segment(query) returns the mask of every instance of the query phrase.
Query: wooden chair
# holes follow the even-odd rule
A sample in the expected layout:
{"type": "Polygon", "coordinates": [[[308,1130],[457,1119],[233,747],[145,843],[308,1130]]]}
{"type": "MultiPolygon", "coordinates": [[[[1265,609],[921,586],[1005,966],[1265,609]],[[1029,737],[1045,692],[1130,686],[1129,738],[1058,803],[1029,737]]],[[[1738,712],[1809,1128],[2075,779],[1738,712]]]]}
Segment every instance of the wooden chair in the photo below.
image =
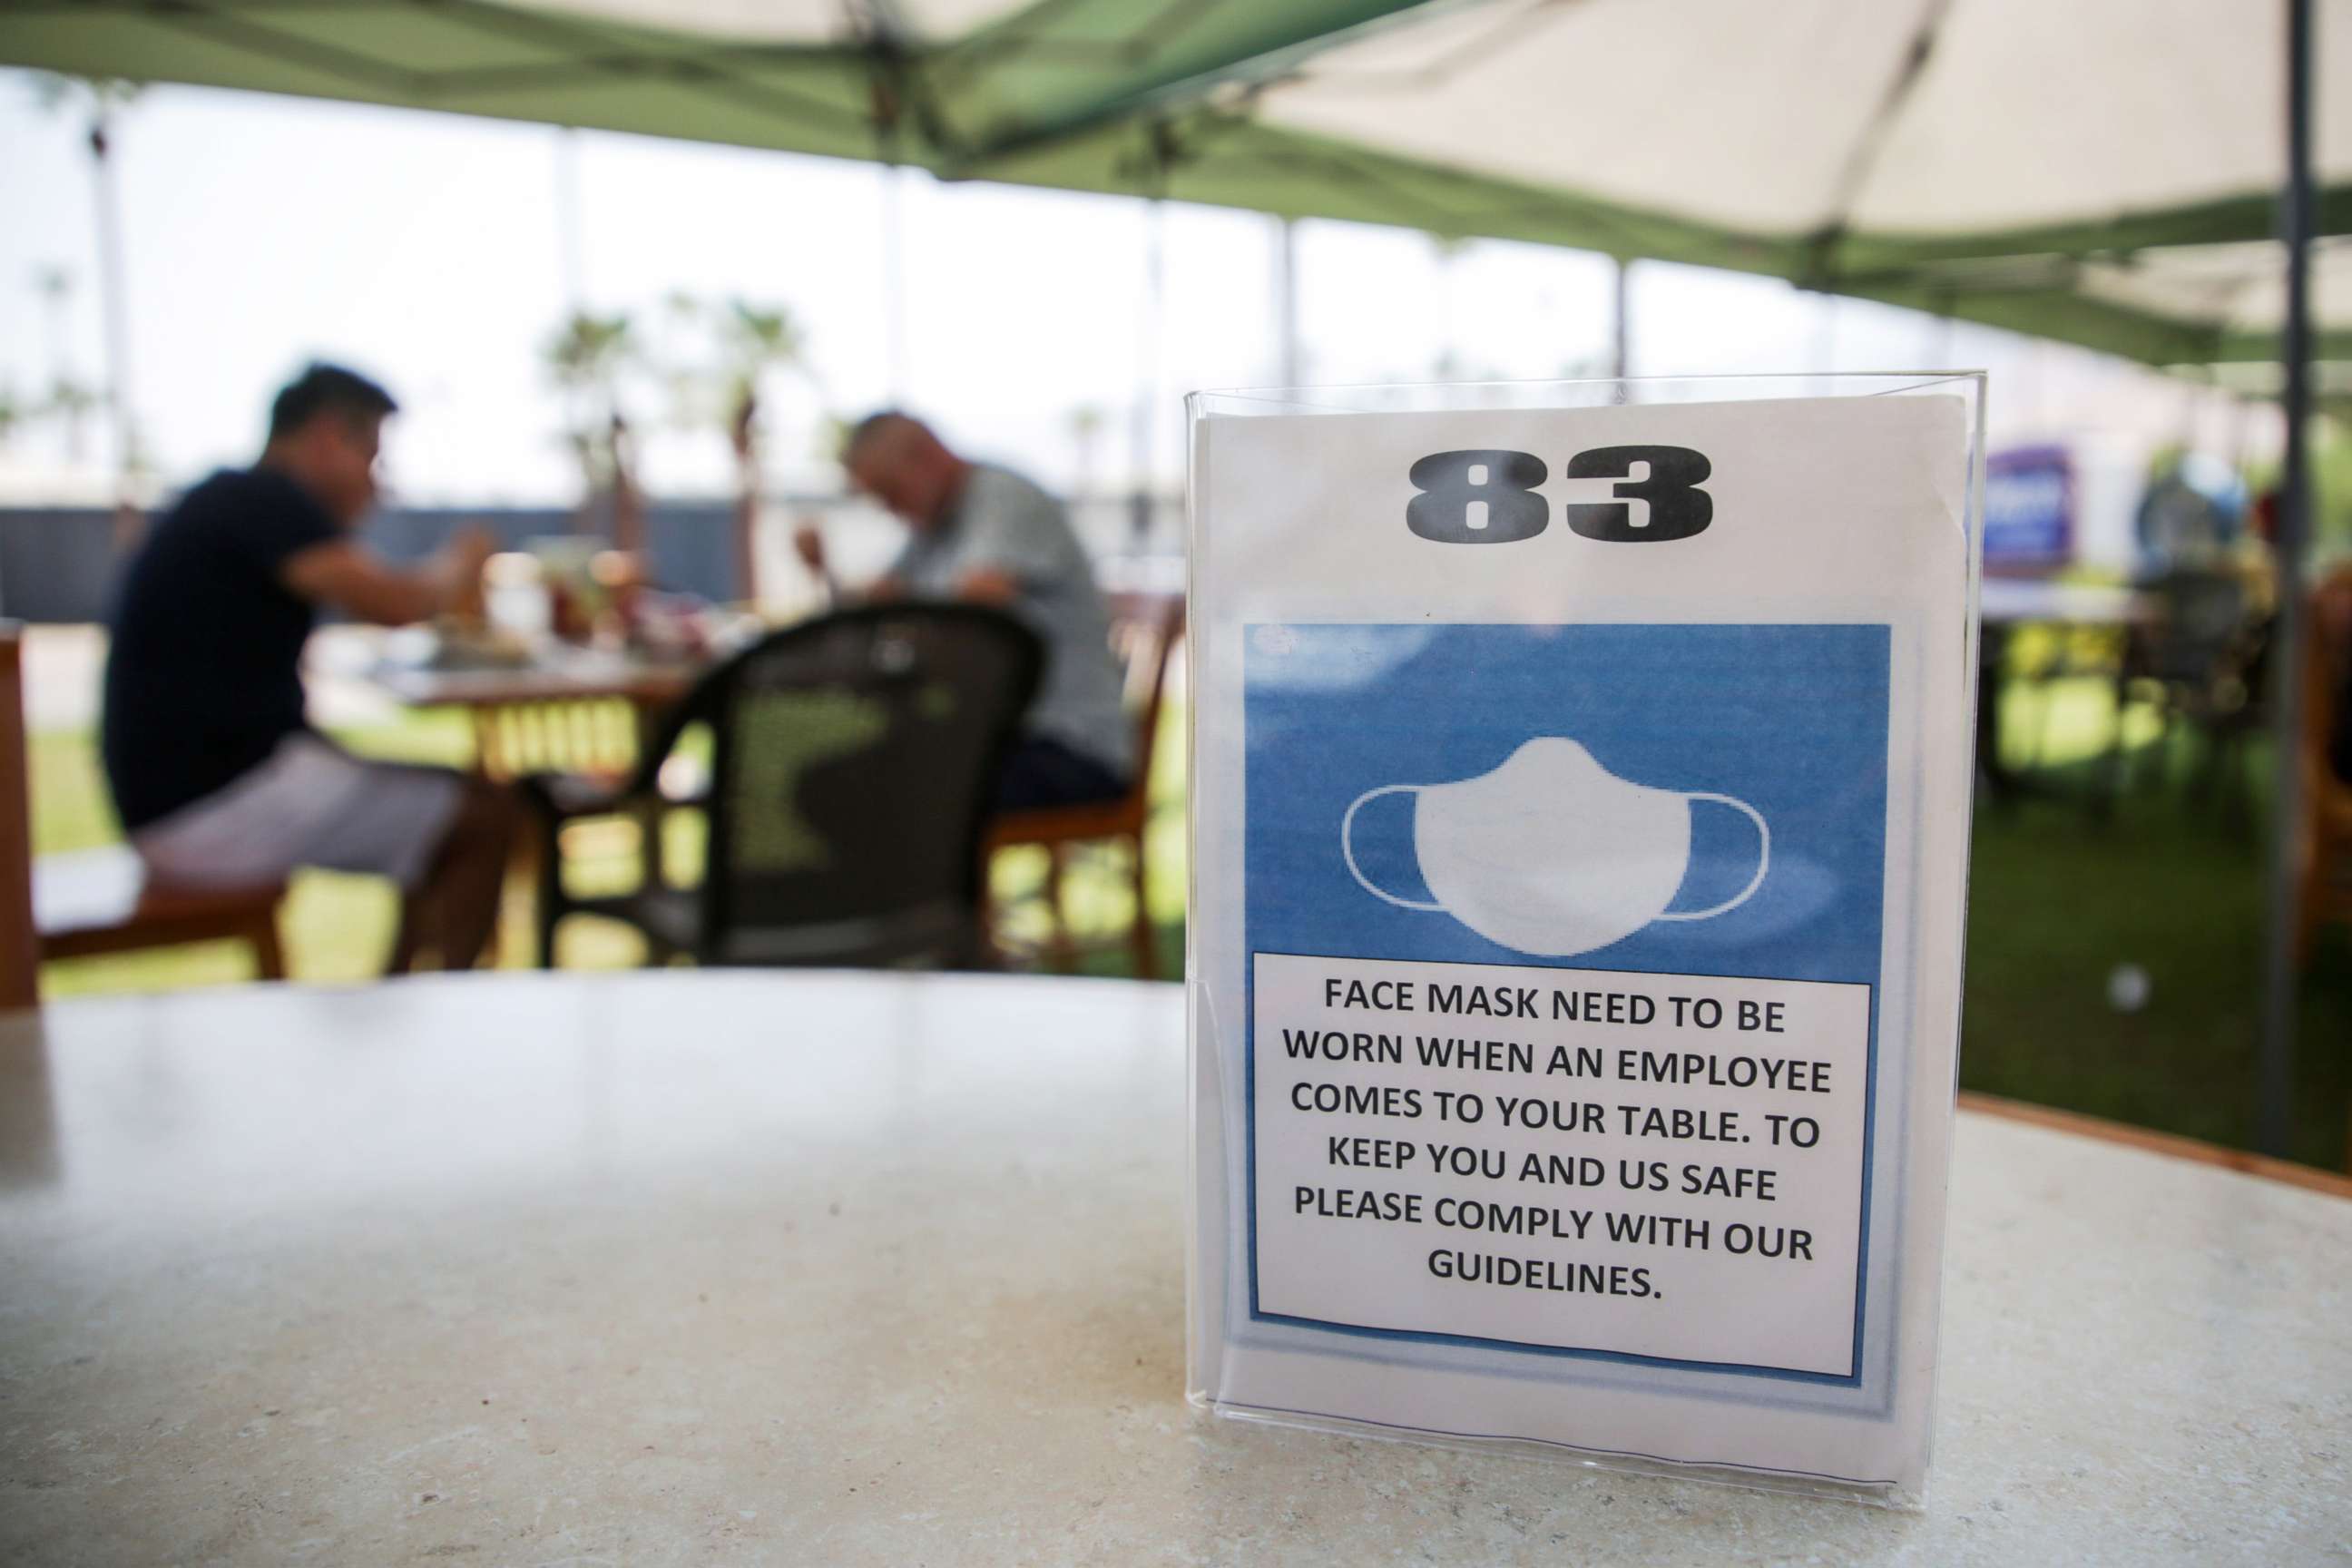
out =
{"type": "Polygon", "coordinates": [[[2329,921],[2352,923],[2352,784],[2336,773],[2329,754],[2347,683],[2352,678],[2352,645],[2341,623],[2352,615],[2352,574],[2340,574],[2308,601],[2302,703],[2303,821],[2299,834],[2300,879],[2296,949],[2298,961],[2306,960],[2316,927],[2329,921]]]}
{"type": "Polygon", "coordinates": [[[22,706],[21,625],[0,620],[0,1012],[37,1006],[39,945],[33,908],[27,744],[22,706]]]}
{"type": "Polygon", "coordinates": [[[1124,843],[1129,851],[1135,906],[1129,938],[1136,975],[1147,979],[1157,977],[1156,946],[1150,915],[1148,858],[1145,843],[1156,741],[1172,652],[1183,636],[1184,605],[1181,595],[1118,592],[1108,596],[1113,652],[1124,667],[1127,700],[1135,710],[1139,726],[1132,780],[1126,795],[1110,802],[1009,814],[994,821],[989,838],[990,852],[1022,846],[1042,846],[1049,854],[1045,896],[1053,928],[1048,948],[1058,969],[1070,969],[1076,956],[1061,905],[1065,853],[1073,845],[1101,842],[1124,843]]]}
{"type": "Polygon", "coordinates": [[[27,775],[28,752],[23,704],[22,626],[0,621],[0,1008],[37,1005],[39,962],[222,940],[244,941],[251,947],[261,978],[284,979],[284,963],[276,926],[276,908],[285,891],[283,885],[226,891],[178,889],[152,885],[135,852],[123,846],[35,858],[31,853],[27,775]]]}

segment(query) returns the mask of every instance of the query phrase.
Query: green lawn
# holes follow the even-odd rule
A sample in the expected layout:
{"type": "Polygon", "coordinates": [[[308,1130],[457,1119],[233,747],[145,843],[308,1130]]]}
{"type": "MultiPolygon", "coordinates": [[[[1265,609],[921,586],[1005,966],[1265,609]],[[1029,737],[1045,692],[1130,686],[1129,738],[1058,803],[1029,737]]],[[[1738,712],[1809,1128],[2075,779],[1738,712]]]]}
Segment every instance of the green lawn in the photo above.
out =
{"type": "MultiPolygon", "coordinates": [[[[2242,1147],[2252,1139],[2265,918],[2263,798],[2270,780],[2263,751],[2208,793],[2204,751],[2186,734],[2159,748],[2150,716],[2136,710],[2126,732],[2135,782],[2108,822],[2095,821],[2083,805],[2102,784],[2113,707],[2101,681],[2062,681],[2011,700],[2005,754],[2029,756],[2042,734],[2053,797],[2000,808],[1979,804],[1973,845],[1961,1082],[1965,1086],[2242,1147]],[[2110,981],[2119,965],[2137,966],[2149,981],[2144,1004],[2125,1008],[2110,998],[2110,981]]],[[[2319,932],[2303,976],[2293,1150],[2300,1160],[2343,1169],[2352,1088],[2352,935],[2341,927],[2319,932]]]]}
{"type": "MultiPolygon", "coordinates": [[[[2200,754],[2185,737],[2159,756],[2151,715],[2135,710],[2126,734],[2138,779],[2105,821],[2084,808],[2111,732],[2112,704],[2101,681],[2084,679],[2018,687],[2007,710],[2004,754],[2037,761],[2053,797],[1979,809],[1974,836],[1961,1081],[1968,1087],[2243,1147],[2252,1136],[2263,931],[2259,766],[2248,785],[2210,800],[2191,786],[2200,754]],[[2147,975],[2146,1000],[2132,1007],[2111,999],[2111,980],[2126,964],[2147,975]]],[[[2352,1080],[2352,941],[2340,930],[2322,933],[2305,975],[2294,1152],[2312,1163],[2342,1168],[2352,1080]]],[[[290,968],[302,980],[356,983],[373,974],[391,940],[391,895],[368,879],[317,875],[298,881],[285,923],[290,968]]],[[[34,738],[35,837],[45,852],[105,842],[115,836],[88,734],[62,731],[34,738]]],[[[1161,806],[1150,844],[1164,974],[1181,973],[1184,887],[1181,711],[1171,711],[1154,784],[1161,806]]],[[[244,979],[247,965],[234,948],[199,948],[54,965],[45,979],[51,995],[244,979]]],[[[457,716],[431,714],[343,737],[360,750],[414,760],[462,761],[468,737],[457,716]]],[[[1068,901],[1082,931],[1106,936],[1126,919],[1127,896],[1111,860],[1081,857],[1073,868],[1068,901]]],[[[603,922],[573,921],[563,940],[566,964],[604,967],[638,963],[642,952],[631,933],[603,922]]],[[[1043,856],[1030,850],[1005,855],[994,871],[1000,894],[1013,900],[1010,936],[1034,940],[1043,922],[1033,900],[1043,856]]],[[[1109,944],[1085,958],[1088,973],[1123,973],[1124,952],[1109,944]]],[[[510,899],[511,951],[527,953],[528,909],[510,899]]],[[[679,823],[675,864],[694,864],[690,824],[679,823]]]]}
{"type": "MultiPolygon", "coordinates": [[[[290,973],[307,982],[359,983],[376,977],[392,942],[397,908],[388,886],[375,879],[304,872],[293,885],[281,926],[290,973]]],[[[91,732],[57,730],[31,736],[31,794],[37,852],[52,853],[110,844],[119,839],[91,732]]],[[[51,997],[232,982],[252,978],[250,960],[239,945],[221,943],[49,964],[43,989],[51,997]]],[[[1161,930],[1163,977],[1181,974],[1184,897],[1183,721],[1173,710],[1153,769],[1158,814],[1150,837],[1155,924],[1161,930]]],[[[470,729],[461,711],[417,713],[383,726],[339,731],[338,739],[366,755],[462,766],[470,759],[470,729]]],[[[1073,851],[1064,895],[1075,930],[1100,934],[1123,930],[1131,901],[1116,851],[1073,851]]],[[[1046,862],[1041,850],[1013,850],[1001,856],[992,874],[1005,913],[1002,934],[1018,951],[1034,950],[1050,929],[1039,894],[1046,862]]],[[[561,932],[561,957],[566,967],[625,968],[644,962],[645,948],[634,932],[616,922],[574,916],[561,932]]],[[[583,888],[625,880],[633,842],[625,827],[613,834],[585,836],[588,855],[574,875],[583,888]]],[[[533,962],[530,890],[520,882],[509,885],[502,949],[509,964],[533,962]]],[[[689,879],[701,864],[698,825],[688,812],[673,815],[665,841],[667,864],[689,879]]],[[[1090,973],[1125,973],[1125,950],[1083,952],[1080,966],[1090,973]]]]}

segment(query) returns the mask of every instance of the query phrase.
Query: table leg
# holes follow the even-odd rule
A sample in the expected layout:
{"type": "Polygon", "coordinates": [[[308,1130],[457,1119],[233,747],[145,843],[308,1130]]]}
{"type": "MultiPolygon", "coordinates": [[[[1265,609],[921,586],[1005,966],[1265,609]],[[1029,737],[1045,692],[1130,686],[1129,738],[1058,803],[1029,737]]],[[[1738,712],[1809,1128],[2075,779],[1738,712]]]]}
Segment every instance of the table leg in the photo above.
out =
{"type": "Polygon", "coordinates": [[[2020,777],[2001,758],[2000,743],[2010,633],[2008,626],[1988,622],[1980,627],[1979,681],[1976,722],[1976,753],[1978,768],[1990,799],[2001,805],[2012,802],[2019,792],[2020,777]]]}
{"type": "MultiPolygon", "coordinates": [[[[645,888],[648,892],[656,890],[666,884],[663,833],[667,813],[657,786],[639,815],[641,840],[640,856],[645,888]]],[[[636,700],[630,704],[635,722],[635,762],[649,757],[659,728],[663,705],[636,700]]]]}

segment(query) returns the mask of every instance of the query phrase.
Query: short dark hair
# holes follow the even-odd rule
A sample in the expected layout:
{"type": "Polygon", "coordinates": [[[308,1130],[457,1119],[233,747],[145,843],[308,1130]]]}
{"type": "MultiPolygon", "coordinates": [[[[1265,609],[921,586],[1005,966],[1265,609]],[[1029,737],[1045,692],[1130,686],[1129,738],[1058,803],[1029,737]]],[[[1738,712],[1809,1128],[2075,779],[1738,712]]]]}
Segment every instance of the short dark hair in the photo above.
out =
{"type": "Polygon", "coordinates": [[[398,405],[384,387],[359,373],[331,363],[314,362],[278,393],[270,409],[269,437],[272,441],[297,432],[322,415],[333,415],[353,423],[379,420],[397,411],[398,405]]]}

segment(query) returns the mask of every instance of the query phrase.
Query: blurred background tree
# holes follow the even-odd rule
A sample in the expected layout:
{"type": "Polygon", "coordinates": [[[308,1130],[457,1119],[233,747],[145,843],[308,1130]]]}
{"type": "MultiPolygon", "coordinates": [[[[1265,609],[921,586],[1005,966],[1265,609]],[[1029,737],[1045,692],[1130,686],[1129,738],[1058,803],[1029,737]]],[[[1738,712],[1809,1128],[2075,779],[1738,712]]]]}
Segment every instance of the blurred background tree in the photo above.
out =
{"type": "Polygon", "coordinates": [[[616,432],[626,430],[622,387],[625,374],[636,367],[640,357],[635,331],[626,313],[600,314],[585,310],[572,313],[545,342],[542,356],[551,379],[563,395],[567,417],[567,437],[580,463],[586,486],[592,496],[613,483],[616,457],[616,432]]]}
{"type": "MultiPolygon", "coordinates": [[[[127,505],[135,482],[147,468],[133,411],[123,247],[113,153],[117,121],[142,90],[141,84],[112,78],[88,78],[33,72],[36,99],[47,111],[85,115],[92,179],[107,370],[103,396],[89,392],[89,407],[80,406],[87,389],[61,371],[50,401],[68,418],[75,455],[79,458],[80,423],[91,407],[102,405],[110,412],[119,504],[127,505]]],[[[61,309],[71,286],[69,274],[54,268],[44,280],[45,294],[55,280],[53,309],[61,309]]]]}

